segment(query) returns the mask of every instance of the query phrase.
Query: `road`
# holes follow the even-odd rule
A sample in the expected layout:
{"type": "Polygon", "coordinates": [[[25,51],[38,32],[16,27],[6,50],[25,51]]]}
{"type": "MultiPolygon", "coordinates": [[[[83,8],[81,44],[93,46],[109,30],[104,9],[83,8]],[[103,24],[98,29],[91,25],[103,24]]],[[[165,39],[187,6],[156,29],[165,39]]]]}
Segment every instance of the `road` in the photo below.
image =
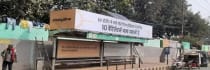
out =
{"type": "Polygon", "coordinates": [[[201,68],[200,70],[210,70],[210,67],[203,67],[205,68],[201,68]]]}
{"type": "MultiPolygon", "coordinates": [[[[210,70],[210,67],[202,67],[199,69],[191,69],[194,70],[210,70]]],[[[190,70],[188,69],[181,69],[184,70],[190,70]]]]}

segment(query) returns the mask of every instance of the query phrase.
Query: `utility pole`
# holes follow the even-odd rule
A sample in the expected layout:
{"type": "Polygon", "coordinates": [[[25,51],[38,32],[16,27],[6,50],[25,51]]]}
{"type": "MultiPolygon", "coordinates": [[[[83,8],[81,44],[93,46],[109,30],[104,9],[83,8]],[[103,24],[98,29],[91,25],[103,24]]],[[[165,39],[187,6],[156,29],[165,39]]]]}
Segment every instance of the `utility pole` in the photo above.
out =
{"type": "MultiPolygon", "coordinates": [[[[181,30],[182,40],[184,37],[184,0],[180,0],[182,5],[182,29],[181,27],[182,32],[181,30]]],[[[182,54],[185,52],[184,49],[183,44],[180,49],[181,52],[179,53],[182,54]]],[[[180,54],[180,56],[181,56],[181,55],[180,54]]]]}
{"type": "Polygon", "coordinates": [[[185,25],[184,20],[184,0],[181,0],[182,4],[181,2],[182,6],[182,29],[181,27],[182,31],[181,32],[182,36],[184,36],[184,23],[185,25]]]}

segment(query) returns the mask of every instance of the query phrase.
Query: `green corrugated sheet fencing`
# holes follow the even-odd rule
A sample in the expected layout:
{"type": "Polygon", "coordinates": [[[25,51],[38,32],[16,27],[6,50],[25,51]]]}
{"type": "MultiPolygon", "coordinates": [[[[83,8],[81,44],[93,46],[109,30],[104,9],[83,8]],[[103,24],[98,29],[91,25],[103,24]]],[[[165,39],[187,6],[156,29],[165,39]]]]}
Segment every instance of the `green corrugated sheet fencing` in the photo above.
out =
{"type": "Polygon", "coordinates": [[[200,50],[208,52],[209,51],[209,47],[210,45],[202,45],[202,49],[200,50]]]}
{"type": "Polygon", "coordinates": [[[0,23],[0,39],[9,39],[24,40],[35,40],[35,36],[36,37],[38,41],[43,41],[41,40],[45,41],[49,41],[48,40],[49,33],[47,29],[46,31],[44,28],[31,28],[31,29],[30,33],[28,29],[23,29],[19,26],[15,26],[15,30],[12,30],[12,26],[10,25],[8,29],[5,29],[6,23],[0,23]]]}
{"type": "Polygon", "coordinates": [[[190,42],[182,42],[182,44],[183,48],[188,50],[189,48],[190,50],[190,42]]]}
{"type": "Polygon", "coordinates": [[[156,39],[154,40],[146,40],[148,41],[144,43],[143,42],[144,46],[149,47],[156,47],[160,48],[161,44],[160,45],[161,41],[161,40],[156,39]]]}

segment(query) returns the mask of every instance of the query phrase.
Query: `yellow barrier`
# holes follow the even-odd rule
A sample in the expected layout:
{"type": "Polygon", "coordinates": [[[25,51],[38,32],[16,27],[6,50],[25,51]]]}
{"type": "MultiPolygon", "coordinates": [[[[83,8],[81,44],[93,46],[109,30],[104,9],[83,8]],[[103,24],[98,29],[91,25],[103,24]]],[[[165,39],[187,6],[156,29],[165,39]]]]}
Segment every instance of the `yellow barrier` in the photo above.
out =
{"type": "Polygon", "coordinates": [[[10,40],[4,39],[0,39],[0,44],[12,44],[12,41],[10,40]]]}

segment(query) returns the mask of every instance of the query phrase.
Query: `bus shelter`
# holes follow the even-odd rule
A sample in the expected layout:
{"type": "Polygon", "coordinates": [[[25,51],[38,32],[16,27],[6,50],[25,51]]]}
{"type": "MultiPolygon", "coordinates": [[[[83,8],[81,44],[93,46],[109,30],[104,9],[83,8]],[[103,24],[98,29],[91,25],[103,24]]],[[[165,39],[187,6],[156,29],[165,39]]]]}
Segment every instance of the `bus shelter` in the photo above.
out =
{"type": "Polygon", "coordinates": [[[53,50],[53,57],[52,64],[53,70],[55,69],[56,65],[59,65],[64,66],[63,63],[67,65],[71,65],[79,63],[79,65],[89,63],[95,64],[96,63],[100,64],[102,67],[104,63],[108,61],[105,60],[112,59],[116,59],[115,63],[116,62],[126,58],[133,57],[134,53],[134,46],[136,45],[140,45],[145,42],[146,39],[151,39],[152,37],[152,26],[142,24],[123,20],[114,18],[107,16],[94,13],[77,9],[71,9],[67,10],[53,11],[50,14],[50,25],[52,33],[54,45],[53,50]]]}

